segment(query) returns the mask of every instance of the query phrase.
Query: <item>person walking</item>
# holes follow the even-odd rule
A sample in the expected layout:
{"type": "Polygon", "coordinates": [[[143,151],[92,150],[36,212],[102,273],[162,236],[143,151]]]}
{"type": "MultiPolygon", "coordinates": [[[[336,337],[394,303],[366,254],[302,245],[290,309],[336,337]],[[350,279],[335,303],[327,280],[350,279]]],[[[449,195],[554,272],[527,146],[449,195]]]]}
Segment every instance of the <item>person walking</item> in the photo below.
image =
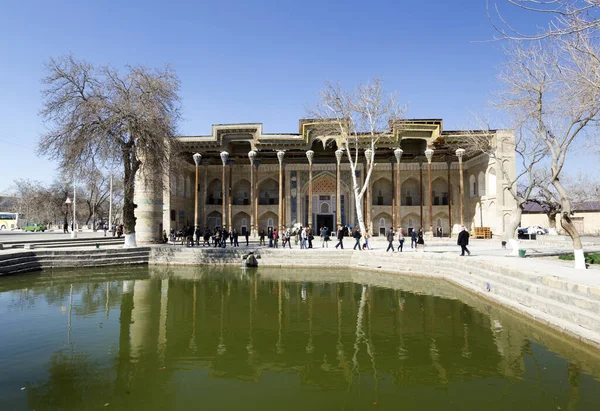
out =
{"type": "Polygon", "coordinates": [[[245,234],[246,246],[249,246],[249,232],[246,228],[245,234]]]}
{"type": "Polygon", "coordinates": [[[306,230],[305,228],[301,228],[300,231],[300,249],[305,249],[306,247],[306,230]]]}
{"type": "Polygon", "coordinates": [[[364,249],[371,250],[369,243],[369,238],[370,240],[371,236],[367,228],[364,236],[365,240],[365,242],[363,248],[364,249]]]}
{"type": "Polygon", "coordinates": [[[269,247],[272,248],[273,246],[273,230],[270,226],[267,231],[269,242],[269,247]]]}
{"type": "Polygon", "coordinates": [[[362,237],[359,227],[356,227],[353,233],[353,237],[355,240],[355,245],[352,250],[356,250],[357,246],[359,250],[363,250],[362,249],[360,242],[361,237],[362,237]]]}
{"type": "Polygon", "coordinates": [[[235,247],[239,247],[239,235],[236,229],[233,229],[231,236],[232,236],[233,240],[233,246],[235,247]]]}
{"type": "Polygon", "coordinates": [[[322,248],[324,248],[327,242],[326,239],[327,233],[328,235],[327,227],[323,226],[325,227],[321,227],[320,231],[321,243],[322,248]]]}
{"type": "Polygon", "coordinates": [[[394,244],[393,246],[394,238],[394,233],[392,227],[390,226],[389,230],[388,230],[386,235],[388,243],[388,247],[386,250],[387,253],[391,248],[392,253],[393,251],[394,253],[394,244]]]}
{"type": "Polygon", "coordinates": [[[404,238],[402,227],[399,231],[398,238],[399,242],[398,251],[401,252],[403,251],[403,244],[405,239],[404,238]]]}
{"type": "Polygon", "coordinates": [[[259,246],[264,246],[266,245],[265,240],[265,234],[266,236],[264,229],[261,229],[259,235],[259,246]]]}
{"type": "Polygon", "coordinates": [[[337,250],[338,246],[340,246],[342,250],[344,248],[343,246],[344,230],[343,226],[340,225],[337,232],[337,236],[338,242],[335,247],[337,250]]]}
{"type": "Polygon", "coordinates": [[[413,229],[410,234],[411,240],[411,249],[416,247],[417,243],[417,232],[413,229]]]}
{"type": "Polygon", "coordinates": [[[273,246],[274,248],[278,248],[278,246],[279,234],[277,229],[274,229],[273,232],[272,236],[273,238],[273,246]]]}
{"type": "Polygon", "coordinates": [[[467,248],[467,246],[469,242],[469,236],[470,236],[468,232],[463,225],[462,227],[461,225],[461,230],[458,236],[457,243],[461,248],[461,256],[464,256],[466,251],[469,256],[470,256],[470,252],[467,248]]]}
{"type": "Polygon", "coordinates": [[[108,227],[107,223],[104,223],[103,226],[104,237],[108,236],[107,235],[108,227]]]}
{"type": "Polygon", "coordinates": [[[424,243],[423,228],[421,227],[418,232],[417,235],[416,248],[418,251],[418,247],[420,244],[423,252],[424,250],[424,243]]]}
{"type": "Polygon", "coordinates": [[[290,249],[292,248],[291,245],[291,232],[289,228],[285,231],[284,235],[284,239],[285,241],[284,248],[285,248],[286,243],[290,249]]]}
{"type": "Polygon", "coordinates": [[[308,248],[313,248],[312,243],[312,241],[314,238],[313,232],[311,226],[307,227],[307,232],[308,248]]]}

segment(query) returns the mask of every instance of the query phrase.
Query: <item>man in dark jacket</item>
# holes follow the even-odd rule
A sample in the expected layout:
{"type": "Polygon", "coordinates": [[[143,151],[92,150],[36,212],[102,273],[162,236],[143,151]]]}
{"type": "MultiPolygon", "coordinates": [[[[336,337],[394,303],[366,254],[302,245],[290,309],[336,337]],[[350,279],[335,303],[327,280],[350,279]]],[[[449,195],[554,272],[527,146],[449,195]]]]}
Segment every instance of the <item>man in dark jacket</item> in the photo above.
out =
{"type": "Polygon", "coordinates": [[[394,251],[394,244],[393,246],[394,238],[394,233],[392,227],[390,227],[386,235],[388,243],[388,247],[386,250],[386,252],[390,250],[390,248],[393,253],[394,251]]]}
{"type": "Polygon", "coordinates": [[[335,247],[337,250],[338,246],[342,246],[341,247],[342,250],[343,248],[344,228],[340,225],[338,229],[337,236],[338,242],[335,247]]]}
{"type": "Polygon", "coordinates": [[[411,235],[411,248],[412,248],[416,247],[417,243],[417,234],[415,230],[413,229],[411,232],[410,237],[411,235]]]}
{"type": "Polygon", "coordinates": [[[361,234],[359,227],[356,227],[353,233],[353,238],[356,240],[355,245],[353,249],[356,250],[357,246],[359,250],[363,250],[362,249],[360,242],[361,234]]]}
{"type": "Polygon", "coordinates": [[[469,234],[467,230],[466,230],[464,226],[461,226],[461,230],[458,236],[457,243],[457,245],[461,246],[461,256],[465,256],[465,250],[469,256],[470,252],[467,248],[467,247],[469,240],[469,234]]]}

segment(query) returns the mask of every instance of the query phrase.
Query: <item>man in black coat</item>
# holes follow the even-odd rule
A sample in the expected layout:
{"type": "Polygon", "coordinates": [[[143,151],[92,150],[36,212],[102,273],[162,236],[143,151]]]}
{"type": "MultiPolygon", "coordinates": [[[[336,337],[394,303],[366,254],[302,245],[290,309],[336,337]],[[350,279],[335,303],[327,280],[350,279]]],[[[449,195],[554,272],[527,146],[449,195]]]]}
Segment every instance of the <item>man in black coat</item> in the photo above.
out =
{"type": "Polygon", "coordinates": [[[344,228],[340,225],[338,229],[337,236],[338,242],[335,247],[337,250],[338,246],[342,246],[341,247],[342,250],[343,248],[344,228]]]}
{"type": "Polygon", "coordinates": [[[392,253],[393,251],[394,253],[394,244],[393,246],[394,239],[394,233],[392,227],[390,227],[386,235],[388,243],[388,247],[386,250],[387,253],[391,248],[392,253]]]}
{"type": "Polygon", "coordinates": [[[362,250],[361,243],[360,245],[361,233],[359,227],[356,227],[353,233],[353,237],[355,240],[355,245],[353,249],[356,250],[358,246],[358,250],[362,250]]]}
{"type": "Polygon", "coordinates": [[[470,257],[470,252],[467,248],[467,247],[469,240],[469,234],[467,230],[466,230],[464,226],[461,226],[461,230],[458,236],[457,243],[457,245],[461,246],[461,256],[465,256],[465,250],[470,257]]]}

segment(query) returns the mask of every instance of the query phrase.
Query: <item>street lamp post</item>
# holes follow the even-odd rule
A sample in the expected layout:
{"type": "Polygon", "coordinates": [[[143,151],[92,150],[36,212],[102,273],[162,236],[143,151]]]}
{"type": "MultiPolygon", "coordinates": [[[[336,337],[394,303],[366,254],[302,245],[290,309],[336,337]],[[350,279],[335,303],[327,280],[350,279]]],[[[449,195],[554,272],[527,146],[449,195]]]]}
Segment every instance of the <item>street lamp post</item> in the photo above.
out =
{"type": "Polygon", "coordinates": [[[65,202],[67,211],[65,218],[66,231],[68,234],[68,221],[69,207],[72,203],[71,199],[67,196],[67,198],[65,202]]]}
{"type": "Polygon", "coordinates": [[[196,179],[195,202],[195,212],[194,216],[195,226],[195,231],[198,230],[199,226],[198,215],[198,206],[199,184],[199,174],[198,169],[200,164],[201,158],[202,157],[200,153],[196,153],[193,155],[193,159],[195,163],[195,175],[196,179]]]}
{"type": "Polygon", "coordinates": [[[76,188],[74,183],[73,185],[74,192],[73,205],[73,214],[73,223],[71,235],[71,238],[77,238],[77,231],[76,212],[76,188]]]}

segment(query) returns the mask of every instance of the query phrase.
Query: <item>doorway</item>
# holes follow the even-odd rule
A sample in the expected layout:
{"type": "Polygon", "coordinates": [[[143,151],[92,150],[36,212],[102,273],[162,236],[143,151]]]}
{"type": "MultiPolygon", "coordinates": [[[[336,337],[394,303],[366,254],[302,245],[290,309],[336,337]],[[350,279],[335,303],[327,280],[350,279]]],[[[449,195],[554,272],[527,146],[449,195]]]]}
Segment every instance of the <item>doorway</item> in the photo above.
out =
{"type": "Polygon", "coordinates": [[[314,231],[315,233],[319,233],[319,230],[324,226],[329,228],[329,230],[330,234],[335,232],[334,227],[334,215],[332,214],[317,214],[316,223],[316,227],[317,226],[314,231]]]}

